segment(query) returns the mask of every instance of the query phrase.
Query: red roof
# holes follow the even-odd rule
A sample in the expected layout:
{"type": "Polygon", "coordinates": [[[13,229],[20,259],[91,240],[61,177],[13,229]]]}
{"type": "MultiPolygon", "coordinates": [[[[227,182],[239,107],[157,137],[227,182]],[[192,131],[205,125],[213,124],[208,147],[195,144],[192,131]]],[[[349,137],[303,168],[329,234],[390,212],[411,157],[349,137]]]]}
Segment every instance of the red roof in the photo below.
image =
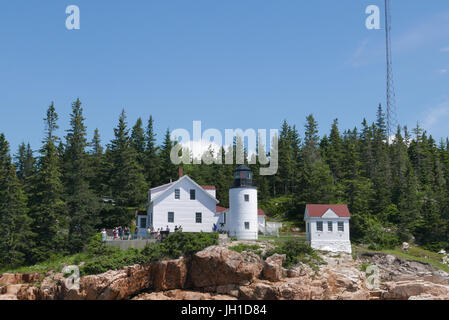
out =
{"type": "Polygon", "coordinates": [[[200,186],[205,190],[214,190],[217,188],[214,186],[202,185],[204,186],[200,186]]]}
{"type": "Polygon", "coordinates": [[[219,206],[216,206],[216,212],[219,213],[223,212],[229,209],[227,209],[227,208],[219,206]]]}
{"type": "MultiPolygon", "coordinates": [[[[219,213],[223,212],[227,210],[228,210],[228,208],[222,207],[220,206],[216,206],[216,212],[219,213]]],[[[266,215],[264,211],[264,210],[259,208],[258,211],[258,216],[264,216],[266,215]]]]}
{"type": "Polygon", "coordinates": [[[147,212],[146,211],[136,210],[136,215],[147,215],[147,212]]]}
{"type": "Polygon", "coordinates": [[[350,217],[350,213],[348,208],[347,205],[341,204],[308,204],[307,203],[306,208],[310,217],[321,217],[326,211],[330,209],[334,212],[340,217],[350,217]]]}

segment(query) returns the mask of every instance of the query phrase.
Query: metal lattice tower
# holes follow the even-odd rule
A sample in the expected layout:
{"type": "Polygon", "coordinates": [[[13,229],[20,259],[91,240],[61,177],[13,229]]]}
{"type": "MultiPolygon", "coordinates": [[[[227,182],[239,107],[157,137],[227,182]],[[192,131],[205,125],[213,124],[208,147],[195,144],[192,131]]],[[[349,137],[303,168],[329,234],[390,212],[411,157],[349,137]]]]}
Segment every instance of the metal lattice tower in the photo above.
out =
{"type": "Polygon", "coordinates": [[[388,139],[395,131],[398,123],[397,118],[396,105],[396,101],[394,85],[393,70],[392,60],[391,41],[391,8],[390,6],[391,0],[385,0],[385,18],[386,40],[386,62],[387,66],[386,83],[386,101],[387,107],[386,111],[387,129],[387,135],[388,139]]]}

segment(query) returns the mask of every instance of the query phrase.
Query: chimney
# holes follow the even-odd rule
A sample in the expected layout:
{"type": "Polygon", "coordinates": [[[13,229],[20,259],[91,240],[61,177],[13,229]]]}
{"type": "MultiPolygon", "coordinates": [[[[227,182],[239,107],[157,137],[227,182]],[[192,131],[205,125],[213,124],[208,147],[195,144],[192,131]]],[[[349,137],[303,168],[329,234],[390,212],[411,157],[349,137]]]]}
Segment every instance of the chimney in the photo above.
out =
{"type": "Polygon", "coordinates": [[[179,169],[179,179],[183,177],[184,173],[183,175],[183,169],[181,166],[179,169]]]}

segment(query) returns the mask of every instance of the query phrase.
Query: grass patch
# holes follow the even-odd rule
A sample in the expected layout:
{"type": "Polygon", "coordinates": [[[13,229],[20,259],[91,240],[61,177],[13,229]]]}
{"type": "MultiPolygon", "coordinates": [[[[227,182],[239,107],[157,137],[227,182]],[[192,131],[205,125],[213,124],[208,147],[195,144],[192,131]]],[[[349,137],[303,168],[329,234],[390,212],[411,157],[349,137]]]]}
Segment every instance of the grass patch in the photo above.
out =
{"type": "Polygon", "coordinates": [[[24,266],[16,268],[0,270],[0,273],[45,273],[53,269],[56,272],[60,272],[65,266],[70,265],[79,265],[83,261],[89,259],[87,252],[82,252],[73,255],[67,256],[54,256],[47,260],[31,266],[24,266]]]}
{"type": "Polygon", "coordinates": [[[367,269],[370,264],[364,263],[363,263],[361,267],[360,266],[360,270],[363,272],[366,272],[367,269]]]}
{"type": "Polygon", "coordinates": [[[434,252],[426,250],[422,248],[414,246],[411,246],[408,250],[408,252],[405,252],[399,247],[392,249],[377,250],[375,251],[366,249],[359,247],[355,248],[359,252],[373,252],[389,254],[393,255],[399,258],[426,263],[428,263],[433,266],[439,269],[449,273],[449,266],[442,263],[442,256],[434,252]]]}
{"type": "Polygon", "coordinates": [[[263,241],[269,241],[282,242],[292,240],[305,242],[306,241],[306,237],[304,233],[296,233],[289,232],[285,233],[280,233],[279,237],[271,236],[260,235],[258,236],[258,240],[263,241]]]}

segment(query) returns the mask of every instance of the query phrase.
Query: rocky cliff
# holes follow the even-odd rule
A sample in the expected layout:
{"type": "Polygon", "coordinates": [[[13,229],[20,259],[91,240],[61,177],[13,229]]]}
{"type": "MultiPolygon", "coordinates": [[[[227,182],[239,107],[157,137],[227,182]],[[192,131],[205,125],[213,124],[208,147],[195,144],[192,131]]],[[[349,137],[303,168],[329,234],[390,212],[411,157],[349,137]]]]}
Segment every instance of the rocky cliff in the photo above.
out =
{"type": "Polygon", "coordinates": [[[286,256],[274,255],[263,260],[257,255],[251,252],[236,253],[223,246],[214,246],[197,253],[189,259],[183,258],[127,267],[121,270],[111,271],[101,274],[82,277],[79,282],[79,289],[68,289],[66,278],[61,273],[35,274],[0,274],[0,299],[39,300],[53,300],[57,299],[74,300],[99,299],[104,300],[125,299],[148,300],[223,300],[227,299],[276,300],[312,300],[330,299],[334,300],[415,299],[449,299],[449,274],[440,271],[427,264],[399,259],[393,256],[380,254],[367,254],[355,260],[348,254],[322,254],[325,263],[314,269],[305,264],[299,264],[287,270],[281,266],[286,256]],[[376,265],[379,271],[378,287],[370,289],[366,272],[362,270],[362,265],[376,265]]]}

